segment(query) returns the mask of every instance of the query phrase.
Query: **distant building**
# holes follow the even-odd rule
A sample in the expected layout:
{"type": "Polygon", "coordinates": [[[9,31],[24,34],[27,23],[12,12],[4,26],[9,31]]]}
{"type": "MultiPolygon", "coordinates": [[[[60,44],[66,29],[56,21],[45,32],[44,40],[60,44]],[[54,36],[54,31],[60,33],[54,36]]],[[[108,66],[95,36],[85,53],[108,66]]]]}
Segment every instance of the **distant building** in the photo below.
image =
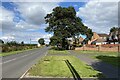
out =
{"type": "Polygon", "coordinates": [[[37,46],[40,47],[41,46],[38,42],[37,46]]]}
{"type": "Polygon", "coordinates": [[[81,45],[84,39],[80,36],[79,41],[80,46],[81,45]]]}
{"type": "Polygon", "coordinates": [[[75,42],[74,38],[67,38],[67,39],[70,45],[71,43],[71,45],[75,42]]]}
{"type": "MultiPolygon", "coordinates": [[[[81,45],[84,39],[80,36],[78,40],[77,39],[76,43],[81,45]]],[[[73,38],[67,38],[67,39],[69,42],[69,44],[74,44],[75,43],[75,39],[73,38]]]]}

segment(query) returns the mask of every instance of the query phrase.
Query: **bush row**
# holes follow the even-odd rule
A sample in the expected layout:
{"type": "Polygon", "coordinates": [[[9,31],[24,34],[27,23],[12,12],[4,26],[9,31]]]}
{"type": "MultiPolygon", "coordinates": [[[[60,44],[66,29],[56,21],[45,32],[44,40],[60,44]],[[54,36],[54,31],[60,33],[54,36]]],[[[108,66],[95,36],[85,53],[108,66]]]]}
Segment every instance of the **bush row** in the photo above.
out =
{"type": "Polygon", "coordinates": [[[2,45],[2,52],[8,52],[13,51],[24,50],[28,49],[37,48],[37,45],[30,45],[26,44],[28,45],[15,45],[17,46],[13,45],[2,45]]]}

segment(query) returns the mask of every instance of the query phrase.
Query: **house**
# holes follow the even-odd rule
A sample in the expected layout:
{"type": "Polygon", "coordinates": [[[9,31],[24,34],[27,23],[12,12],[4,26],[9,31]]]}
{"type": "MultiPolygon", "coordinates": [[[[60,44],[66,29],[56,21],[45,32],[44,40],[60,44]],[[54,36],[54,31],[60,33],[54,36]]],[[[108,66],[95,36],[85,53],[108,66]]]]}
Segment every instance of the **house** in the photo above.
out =
{"type": "Polygon", "coordinates": [[[88,44],[93,44],[98,45],[107,44],[107,40],[108,36],[107,34],[98,34],[95,32],[93,32],[93,36],[92,36],[91,40],[88,41],[88,44]]]}
{"type": "MultiPolygon", "coordinates": [[[[74,44],[75,43],[75,39],[71,37],[72,38],[67,38],[67,39],[69,43],[70,44],[74,44]]],[[[76,40],[76,43],[81,45],[84,39],[80,36],[79,39],[76,40]]]]}
{"type": "Polygon", "coordinates": [[[110,35],[104,34],[97,34],[99,35],[99,39],[103,39],[106,40],[109,36],[110,35]]]}
{"type": "Polygon", "coordinates": [[[84,39],[80,36],[79,41],[79,45],[81,45],[84,39]]]}
{"type": "Polygon", "coordinates": [[[67,38],[68,42],[68,43],[72,45],[75,41],[73,38],[67,38]]]}
{"type": "Polygon", "coordinates": [[[90,44],[98,39],[99,39],[99,35],[95,32],[93,32],[93,36],[92,36],[91,40],[88,41],[88,44],[90,44]]]}
{"type": "MultiPolygon", "coordinates": [[[[107,44],[107,43],[106,39],[97,39],[96,41],[95,39],[95,44],[98,45],[107,44]]],[[[92,43],[93,43],[93,42],[92,41],[92,43]]]]}
{"type": "Polygon", "coordinates": [[[84,39],[80,36],[80,37],[75,40],[73,37],[69,38],[67,38],[69,45],[69,49],[74,49],[75,46],[77,46],[81,45],[84,39]],[[76,43],[76,44],[75,45],[75,43],[76,43]]]}
{"type": "Polygon", "coordinates": [[[37,46],[38,47],[42,46],[38,43],[37,46]]]}

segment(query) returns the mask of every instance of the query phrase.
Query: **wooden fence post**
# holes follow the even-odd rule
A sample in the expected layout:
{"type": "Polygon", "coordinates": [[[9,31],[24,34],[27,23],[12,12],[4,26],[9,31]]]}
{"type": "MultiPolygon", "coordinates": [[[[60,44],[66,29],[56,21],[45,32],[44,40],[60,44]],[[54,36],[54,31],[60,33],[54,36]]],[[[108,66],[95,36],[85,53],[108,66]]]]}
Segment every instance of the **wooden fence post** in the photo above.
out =
{"type": "Polygon", "coordinates": [[[84,50],[84,46],[86,45],[83,45],[83,52],[84,50]]]}
{"type": "Polygon", "coordinates": [[[99,52],[101,47],[100,46],[99,44],[98,46],[98,52],[99,52]]]}
{"type": "Polygon", "coordinates": [[[120,44],[118,44],[118,53],[120,53],[120,44]]]}

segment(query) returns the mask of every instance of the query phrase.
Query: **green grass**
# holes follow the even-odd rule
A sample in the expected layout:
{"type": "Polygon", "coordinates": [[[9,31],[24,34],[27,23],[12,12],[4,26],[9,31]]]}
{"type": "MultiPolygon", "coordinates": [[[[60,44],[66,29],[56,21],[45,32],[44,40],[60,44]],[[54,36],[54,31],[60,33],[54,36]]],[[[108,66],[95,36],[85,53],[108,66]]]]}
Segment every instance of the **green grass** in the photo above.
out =
{"type": "Polygon", "coordinates": [[[66,50],[58,51],[60,50],[49,50],[48,54],[68,54],[70,53],[66,50]]]}
{"type": "MultiPolygon", "coordinates": [[[[89,66],[86,64],[82,62],[77,58],[73,56],[69,55],[71,56],[66,55],[68,56],[59,56],[53,55],[55,56],[46,56],[40,60],[39,60],[37,64],[35,64],[28,72],[30,77],[31,76],[50,77],[72,77],[72,74],[69,69],[66,63],[65,64],[65,60],[69,60],[69,61],[74,68],[80,76],[80,77],[84,78],[82,77],[98,77],[103,76],[101,73],[95,70],[90,66],[89,66]]],[[[62,53],[61,50],[60,53],[62,53]]],[[[63,53],[64,55],[64,52],[63,53]]]]}
{"type": "Polygon", "coordinates": [[[108,63],[111,64],[116,67],[120,67],[120,62],[119,64],[120,60],[120,57],[113,56],[109,56],[99,55],[100,56],[95,56],[95,58],[108,63]]]}
{"type": "Polygon", "coordinates": [[[107,63],[111,64],[116,67],[120,67],[120,62],[119,64],[120,60],[120,57],[118,57],[118,53],[116,52],[104,52],[100,51],[102,52],[94,51],[74,51],[79,54],[76,55],[78,55],[82,54],[86,55],[91,58],[103,61],[107,63]]]}
{"type": "Polygon", "coordinates": [[[86,54],[90,55],[88,54],[93,55],[111,55],[118,56],[118,52],[109,52],[97,51],[82,51],[76,50],[75,52],[79,53],[80,54],[86,54]]]}
{"type": "MultiPolygon", "coordinates": [[[[25,51],[34,50],[32,49],[29,49],[25,50],[13,51],[4,53],[0,53],[0,56],[6,56],[10,55],[17,54],[21,53],[25,51]]],[[[35,47],[34,49],[36,49],[35,47]]]]}

